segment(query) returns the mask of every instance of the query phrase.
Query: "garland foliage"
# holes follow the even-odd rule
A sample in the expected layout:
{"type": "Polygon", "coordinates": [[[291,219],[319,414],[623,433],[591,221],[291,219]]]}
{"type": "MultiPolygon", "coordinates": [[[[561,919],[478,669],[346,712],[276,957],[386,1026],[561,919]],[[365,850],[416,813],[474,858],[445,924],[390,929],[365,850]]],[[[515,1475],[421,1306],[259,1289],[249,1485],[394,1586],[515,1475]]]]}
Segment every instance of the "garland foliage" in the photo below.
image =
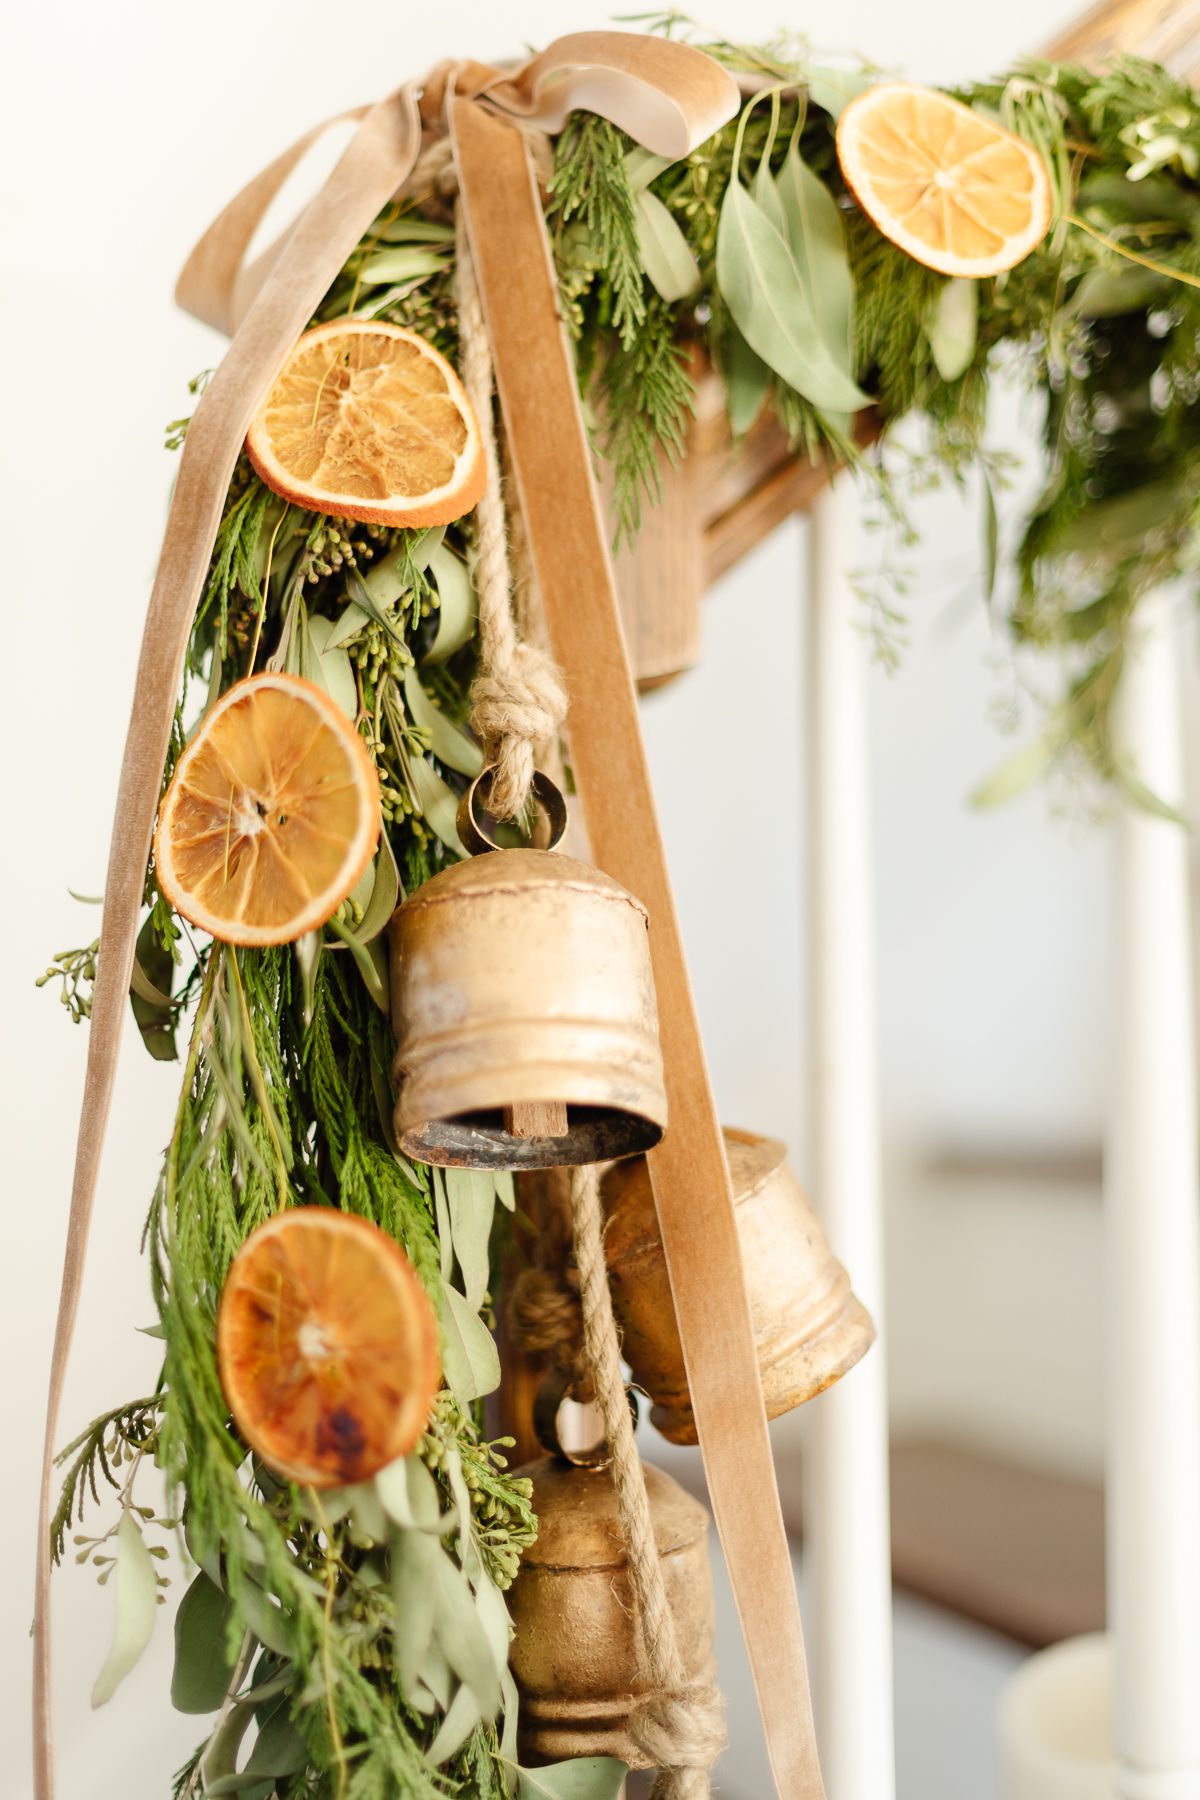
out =
{"type": "MultiPolygon", "coordinates": [[[[481,761],[466,724],[475,659],[470,518],[443,532],[394,531],[306,513],[279,500],[242,461],[230,489],[188,655],[166,780],[196,719],[239,678],[264,667],[306,674],[348,707],[381,776],[386,837],[373,869],[324,930],[290,948],[250,951],[196,942],[159,895],[151,866],[132,1003],[149,1050],[168,1058],[185,1038],[182,1094],[145,1236],[164,1356],[155,1392],[104,1414],[68,1447],[53,1545],[116,1577],[123,1624],[99,1688],[110,1692],[152,1624],[166,1533],[181,1532],[196,1572],[176,1616],[175,1703],[215,1719],[174,1794],[374,1799],[519,1792],[503,1595],[535,1530],[527,1486],[483,1436],[480,1402],[499,1377],[490,1324],[488,1249],[495,1203],[512,1206],[511,1185],[409,1164],[392,1139],[391,1038],[380,933],[395,902],[461,853],[453,823],[459,794],[481,761]],[[219,1385],[214,1344],[216,1307],[231,1258],[257,1223],[295,1204],[339,1207],[370,1219],[403,1245],[439,1311],[447,1382],[418,1451],[369,1485],[322,1496],[272,1477],[238,1437],[219,1385]],[[137,1494],[138,1471],[152,1462],[167,1476],[169,1517],[157,1517],[137,1494]],[[116,1518],[98,1538],[75,1529],[108,1493],[116,1518]]],[[[667,166],[591,115],[573,115],[555,144],[546,217],[598,455],[607,461],[615,533],[632,538],[656,492],[661,457],[682,455],[693,401],[690,355],[699,343],[720,371],[735,436],[770,407],[803,455],[855,464],[902,527],[889,428],[914,415],[926,424],[929,465],[960,479],[973,465],[994,473],[984,442],[988,384],[999,355],[1044,396],[1047,481],[1021,532],[1008,624],[1015,644],[1048,652],[1064,670],[1064,688],[1019,776],[1071,753],[1107,779],[1131,780],[1111,749],[1110,706],[1140,599],[1163,580],[1194,576],[1200,440],[1200,109],[1193,94],[1155,66],[1124,60],[1102,75],[1037,63],[959,94],[1035,144],[1053,175],[1057,222],[1042,246],[1004,278],[950,282],[910,260],[856,210],[838,170],[833,133],[839,110],[871,77],[814,67],[794,44],[706,47],[763,87],[736,119],[687,159],[667,166]],[[781,221],[801,351],[764,331],[741,243],[749,207],[781,221]],[[883,451],[857,449],[848,414],[868,398],[884,424],[883,451]]],[[[394,320],[456,357],[452,213],[443,198],[419,193],[390,204],[349,259],[317,315],[394,320]]],[[[95,946],[55,959],[70,1016],[87,1016],[95,946]]]]}

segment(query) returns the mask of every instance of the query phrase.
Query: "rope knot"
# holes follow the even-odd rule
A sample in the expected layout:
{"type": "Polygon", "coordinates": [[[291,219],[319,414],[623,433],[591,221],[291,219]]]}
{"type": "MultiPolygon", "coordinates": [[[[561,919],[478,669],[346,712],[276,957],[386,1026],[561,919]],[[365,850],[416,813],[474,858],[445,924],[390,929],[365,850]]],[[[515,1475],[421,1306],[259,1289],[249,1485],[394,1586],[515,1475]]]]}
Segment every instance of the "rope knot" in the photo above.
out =
{"type": "Polygon", "coordinates": [[[629,1722],[630,1735],[652,1764],[665,1772],[709,1771],[724,1747],[726,1739],[722,1699],[711,1682],[701,1681],[673,1690],[656,1692],[634,1713],[629,1722]]]}
{"type": "Polygon", "coordinates": [[[552,1357],[567,1367],[575,1367],[582,1345],[582,1322],[577,1278],[572,1280],[573,1270],[530,1267],[518,1272],[511,1285],[508,1304],[508,1320],[514,1343],[531,1355],[552,1357]]]}
{"type": "Polygon", "coordinates": [[[562,676],[551,658],[534,644],[517,641],[503,664],[482,669],[472,686],[472,721],[490,752],[500,739],[516,737],[534,746],[555,738],[567,711],[568,698],[562,676]]]}

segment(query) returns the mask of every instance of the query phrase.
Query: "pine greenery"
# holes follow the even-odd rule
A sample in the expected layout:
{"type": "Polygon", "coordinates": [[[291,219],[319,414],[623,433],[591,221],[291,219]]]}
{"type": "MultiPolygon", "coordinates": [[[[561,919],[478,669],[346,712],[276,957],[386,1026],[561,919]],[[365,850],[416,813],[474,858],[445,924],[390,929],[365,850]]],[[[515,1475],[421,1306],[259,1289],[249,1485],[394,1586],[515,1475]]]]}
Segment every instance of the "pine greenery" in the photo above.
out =
{"type": "MultiPolygon", "coordinates": [[[[556,141],[546,206],[561,296],[617,541],[633,541],[666,459],[683,455],[694,402],[693,353],[703,347],[732,393],[743,341],[716,274],[723,204],[733,179],[772,181],[795,153],[835,200],[854,297],[847,372],[874,400],[885,448],[863,457],[847,424],[765,366],[759,395],[804,456],[857,462],[901,551],[909,536],[904,495],[931,479],[981,477],[992,546],[999,471],[984,442],[989,374],[1000,353],[1044,398],[1047,484],[1021,529],[1010,635],[1061,667],[1061,694],[1045,725],[1046,760],[1066,755],[1153,805],[1112,751],[1111,710],[1139,600],[1163,579],[1195,579],[1200,472],[1200,104],[1161,68],[1124,59],[1099,76],[1038,62],[961,93],[1035,144],[1052,175],[1057,222],[1044,244],[1007,276],[977,284],[971,336],[951,378],[940,372],[935,324],[947,284],[889,243],[852,204],[836,163],[830,73],[810,68],[804,47],[782,41],[765,49],[708,45],[732,67],[779,84],[771,106],[753,106],[687,158],[642,179],[695,263],[687,297],[664,299],[644,267],[631,141],[602,119],[574,114],[556,141]],[[887,449],[890,424],[916,416],[927,428],[924,455],[887,449]]],[[[431,1760],[446,1695],[402,1687],[396,1672],[405,1641],[391,1574],[403,1535],[367,1490],[319,1502],[252,1459],[225,1406],[215,1355],[216,1308],[231,1260],[254,1227],[285,1206],[335,1206],[370,1219],[402,1245],[439,1310],[454,1249],[440,1237],[431,1173],[398,1157],[392,1137],[391,1038],[378,942],[363,941],[364,895],[351,896],[325,931],[300,946],[250,952],[192,943],[159,894],[149,867],[135,1011],[149,1049],[161,1057],[187,1036],[179,1105],[145,1235],[164,1358],[154,1393],[106,1412],[67,1447],[52,1551],[61,1560],[70,1537],[106,1581],[116,1523],[93,1538],[72,1530],[105,1501],[145,1531],[176,1529],[135,1498],[139,1468],[161,1468],[192,1560],[225,1604],[231,1685],[213,1734],[177,1775],[176,1800],[205,1794],[252,1714],[290,1744],[291,1765],[249,1793],[365,1800],[511,1795],[511,1705],[500,1728],[485,1712],[450,1756],[431,1760]]],[[[164,782],[201,712],[243,675],[270,665],[353,685],[359,730],[380,774],[388,846],[408,891],[460,853],[447,821],[467,778],[428,717],[463,731],[474,667],[473,643],[426,663],[471,540],[469,518],[443,533],[397,532],[303,512],[270,494],[243,459],[233,478],[194,628],[164,782]],[[425,691],[420,724],[410,708],[415,679],[425,691]]],[[[435,1543],[470,1596],[507,1588],[536,1529],[527,1486],[482,1435],[479,1407],[440,1395],[410,1478],[435,1495],[435,1543]]],[[[452,358],[457,351],[452,212],[432,193],[388,206],[349,259],[318,314],[389,319],[422,332],[452,358]]],[[[88,1016],[96,946],[60,954],[48,971],[72,1019],[88,1016]]],[[[898,554],[870,615],[889,656],[905,634],[898,554]]],[[[674,12],[649,23],[676,33],[686,28],[674,12]]]]}

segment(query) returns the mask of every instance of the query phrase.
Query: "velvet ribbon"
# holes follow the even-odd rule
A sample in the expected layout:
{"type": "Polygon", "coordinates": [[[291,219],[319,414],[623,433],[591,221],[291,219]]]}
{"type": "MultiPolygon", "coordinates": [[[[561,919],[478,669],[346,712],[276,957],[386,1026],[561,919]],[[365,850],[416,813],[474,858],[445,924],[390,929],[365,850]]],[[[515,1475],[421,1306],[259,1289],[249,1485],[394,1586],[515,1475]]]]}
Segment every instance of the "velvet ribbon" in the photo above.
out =
{"type": "Polygon", "coordinates": [[[598,31],[566,36],[520,67],[499,70],[470,62],[447,63],[375,104],[341,116],[359,121],[351,143],[288,234],[253,263],[247,255],[268,205],[329,121],[310,132],[255,177],[217,218],[188,258],[176,291],[180,304],[233,338],[189,425],[145,624],[112,835],[61,1292],[49,1384],[37,1548],[34,1641],[34,1767],[36,1800],[53,1800],[49,1530],[54,1443],[124,1018],[146,865],[186,647],[230,480],[249,425],[280,367],[357,241],[412,172],[425,135],[452,129],[461,193],[494,350],[499,395],[555,654],[570,686],[572,751],[596,860],[648,903],[672,1126],[652,1161],[654,1187],[710,1492],[753,1669],[778,1793],[787,1800],[823,1800],[799,1615],[773,1470],[725,1156],[684,963],[570,356],[557,310],[554,274],[521,124],[554,133],[580,107],[606,116],[655,155],[684,157],[733,115],[740,97],[729,75],[695,48],[650,37],[598,31]]]}

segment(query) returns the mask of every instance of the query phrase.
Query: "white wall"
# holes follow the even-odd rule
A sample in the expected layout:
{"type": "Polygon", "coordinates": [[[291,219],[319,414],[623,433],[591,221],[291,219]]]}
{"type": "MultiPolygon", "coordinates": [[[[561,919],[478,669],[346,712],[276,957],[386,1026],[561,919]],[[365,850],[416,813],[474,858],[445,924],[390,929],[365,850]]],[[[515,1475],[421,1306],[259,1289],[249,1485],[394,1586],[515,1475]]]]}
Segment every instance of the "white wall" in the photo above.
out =
{"type": "MultiPolygon", "coordinates": [[[[136,650],[172,466],[160,447],[163,423],[187,409],[186,378],[221,354],[213,335],[171,309],[172,279],[194,235],[249,173],[309,124],[459,49],[485,57],[607,18],[603,7],[537,0],[498,11],[480,0],[435,10],[347,0],[334,13],[312,0],[185,7],[77,4],[25,10],[11,37],[0,162],[5,370],[5,737],[10,844],[3,887],[4,1057],[8,1284],[0,1310],[7,1475],[0,1496],[0,1532],[10,1567],[0,1671],[9,1753],[4,1790],[24,1793],[29,1592],[43,1377],[50,1347],[85,1039],[31,983],[51,952],[91,937],[97,920],[65,891],[99,892],[136,650]]],[[[1091,1139],[1098,1129],[1104,952],[1103,853],[1097,841],[1051,823],[1035,797],[988,821],[967,814],[962,797],[1006,748],[985,718],[994,683],[977,589],[976,518],[955,499],[935,506],[911,610],[917,643],[900,678],[873,682],[885,1116],[898,1170],[945,1141],[1091,1139]]],[[[706,666],[647,705],[646,720],[712,1062],[727,1118],[788,1137],[803,1170],[798,712],[801,602],[795,526],[784,529],[710,599],[706,666]]],[[[63,1433],[154,1379],[154,1345],[132,1329],[151,1317],[138,1243],[178,1073],[149,1063],[131,1042],[122,1063],[63,1433]]],[[[56,1583],[59,1732],[64,1794],[151,1800],[193,1739],[166,1704],[167,1621],[152,1657],[105,1713],[91,1717],[86,1698],[108,1636],[109,1596],[71,1568],[56,1583]]],[[[850,0],[838,10],[835,40],[934,79],[988,72],[1046,35],[1073,8],[1015,0],[1002,9],[850,0]]],[[[703,10],[726,32],[763,38],[785,24],[824,39],[829,15],[768,0],[716,0],[703,10]]],[[[945,1293],[948,1275],[933,1266],[930,1292],[945,1293]]]]}

